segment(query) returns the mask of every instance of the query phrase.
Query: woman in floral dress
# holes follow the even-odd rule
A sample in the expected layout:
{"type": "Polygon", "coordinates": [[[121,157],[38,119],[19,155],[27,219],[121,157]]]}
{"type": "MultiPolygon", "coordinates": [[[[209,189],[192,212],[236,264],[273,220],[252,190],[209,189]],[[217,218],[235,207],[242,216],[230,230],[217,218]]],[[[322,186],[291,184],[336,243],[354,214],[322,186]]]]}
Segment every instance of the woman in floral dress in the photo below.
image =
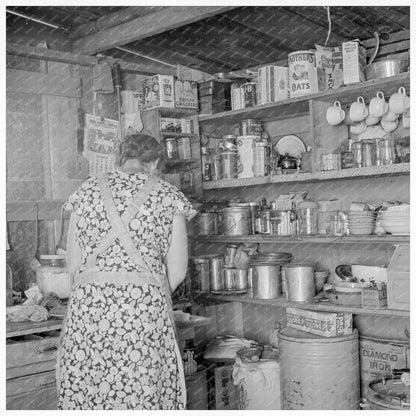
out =
{"type": "Polygon", "coordinates": [[[153,174],[163,154],[163,148],[154,138],[144,135],[134,135],[127,138],[120,147],[119,168],[112,173],[87,179],[65,204],[72,212],[68,234],[67,259],[69,268],[75,275],[73,288],[62,330],[57,367],[58,409],[149,409],[172,410],[185,408],[186,394],[183,369],[175,332],[170,294],[185,277],[188,256],[186,222],[196,214],[189,202],[179,190],[153,174]]]}

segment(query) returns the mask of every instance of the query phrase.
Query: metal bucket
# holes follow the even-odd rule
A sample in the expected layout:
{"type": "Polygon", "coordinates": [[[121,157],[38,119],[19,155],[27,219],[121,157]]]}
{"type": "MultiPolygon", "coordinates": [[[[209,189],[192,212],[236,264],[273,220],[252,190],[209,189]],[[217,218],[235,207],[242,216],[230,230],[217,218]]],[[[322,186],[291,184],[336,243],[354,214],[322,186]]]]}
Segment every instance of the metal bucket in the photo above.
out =
{"type": "Polygon", "coordinates": [[[276,264],[268,263],[252,263],[252,281],[253,297],[260,299],[271,299],[279,297],[281,292],[281,274],[280,265],[276,264]]]}
{"type": "Polygon", "coordinates": [[[287,264],[282,267],[283,280],[285,281],[286,299],[289,301],[304,302],[308,301],[315,296],[315,286],[314,265],[307,263],[295,263],[293,264],[287,264]]]}
{"type": "Polygon", "coordinates": [[[350,335],[325,338],[287,327],[278,332],[281,369],[281,386],[282,408],[286,410],[359,410],[360,402],[359,358],[358,335],[357,329],[350,335]]]}
{"type": "Polygon", "coordinates": [[[223,220],[224,234],[230,236],[241,236],[250,234],[251,224],[251,213],[249,205],[248,207],[229,207],[224,209],[223,214],[223,220]]]}
{"type": "Polygon", "coordinates": [[[366,393],[370,382],[376,379],[380,379],[384,376],[388,376],[392,374],[392,369],[402,369],[410,367],[410,345],[409,341],[393,340],[364,336],[360,336],[360,368],[361,388],[362,394],[366,393]]]}

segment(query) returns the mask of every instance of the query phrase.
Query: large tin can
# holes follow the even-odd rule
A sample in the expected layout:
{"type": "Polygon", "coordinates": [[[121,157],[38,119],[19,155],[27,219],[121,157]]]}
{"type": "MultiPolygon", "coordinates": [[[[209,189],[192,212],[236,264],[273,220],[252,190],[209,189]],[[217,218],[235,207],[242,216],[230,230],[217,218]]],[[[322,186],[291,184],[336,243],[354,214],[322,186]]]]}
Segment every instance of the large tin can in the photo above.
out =
{"type": "Polygon", "coordinates": [[[238,172],[237,174],[238,178],[250,178],[254,176],[253,170],[254,148],[254,144],[258,138],[258,136],[248,135],[246,136],[239,136],[237,139],[237,145],[238,167],[238,172]]]}
{"type": "Polygon", "coordinates": [[[192,157],[191,151],[190,138],[188,137],[180,137],[182,138],[177,138],[177,142],[178,152],[179,159],[191,159],[192,157]]]}
{"type": "Polygon", "coordinates": [[[243,83],[244,99],[244,106],[245,108],[257,106],[257,83],[255,82],[248,82],[244,84],[243,83]]]}
{"type": "Polygon", "coordinates": [[[246,207],[229,207],[224,209],[223,217],[224,225],[224,234],[230,236],[241,236],[250,234],[251,224],[251,217],[250,206],[246,207]]]}
{"type": "Polygon", "coordinates": [[[317,92],[317,74],[315,66],[315,55],[313,51],[307,50],[303,50],[301,51],[293,52],[288,55],[289,78],[290,98],[297,97],[317,92]]]}
{"type": "Polygon", "coordinates": [[[223,277],[224,259],[224,255],[216,255],[211,257],[210,262],[210,291],[218,291],[223,289],[223,277]]]}
{"type": "Polygon", "coordinates": [[[196,230],[198,235],[203,236],[215,235],[218,234],[218,214],[213,212],[208,212],[206,213],[199,213],[195,219],[196,225],[196,230]]]}
{"type": "Polygon", "coordinates": [[[210,258],[206,256],[201,256],[193,258],[194,268],[194,272],[192,282],[192,287],[194,292],[208,292],[210,288],[210,258]]]}

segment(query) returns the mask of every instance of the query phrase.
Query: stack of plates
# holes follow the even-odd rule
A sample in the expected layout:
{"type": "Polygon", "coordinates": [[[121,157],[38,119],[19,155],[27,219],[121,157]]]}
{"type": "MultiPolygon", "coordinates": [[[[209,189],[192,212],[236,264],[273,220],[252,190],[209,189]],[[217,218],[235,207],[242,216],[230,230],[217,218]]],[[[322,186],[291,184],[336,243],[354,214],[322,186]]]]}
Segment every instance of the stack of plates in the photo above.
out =
{"type": "Polygon", "coordinates": [[[348,222],[350,234],[355,235],[367,235],[372,234],[375,226],[376,213],[373,211],[349,211],[348,216],[348,222]]]}
{"type": "Polygon", "coordinates": [[[261,264],[280,264],[289,263],[293,258],[292,254],[290,253],[278,252],[269,252],[267,253],[259,254],[255,256],[252,257],[252,264],[260,265],[261,264]]]}
{"type": "Polygon", "coordinates": [[[380,221],[383,228],[389,233],[399,235],[410,235],[410,205],[400,205],[398,206],[389,207],[386,211],[380,211],[379,216],[380,221]]]}

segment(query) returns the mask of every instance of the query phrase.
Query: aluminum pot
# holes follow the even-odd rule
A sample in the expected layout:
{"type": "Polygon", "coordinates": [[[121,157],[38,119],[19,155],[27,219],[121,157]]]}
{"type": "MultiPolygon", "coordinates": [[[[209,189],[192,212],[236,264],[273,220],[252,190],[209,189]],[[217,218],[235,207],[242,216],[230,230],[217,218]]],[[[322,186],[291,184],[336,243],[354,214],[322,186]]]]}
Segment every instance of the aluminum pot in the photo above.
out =
{"type": "Polygon", "coordinates": [[[279,297],[281,290],[281,274],[280,265],[276,264],[257,263],[252,263],[252,275],[253,297],[261,299],[271,299],[279,297]]]}
{"type": "Polygon", "coordinates": [[[366,80],[377,79],[394,76],[405,72],[409,71],[409,61],[407,60],[391,59],[393,60],[387,60],[375,62],[368,65],[363,68],[366,80]]]}
{"type": "Polygon", "coordinates": [[[313,263],[294,263],[292,264],[287,264],[282,266],[282,273],[284,277],[286,289],[286,297],[287,301],[304,302],[311,300],[315,295],[315,275],[314,277],[315,267],[313,263]]]}

